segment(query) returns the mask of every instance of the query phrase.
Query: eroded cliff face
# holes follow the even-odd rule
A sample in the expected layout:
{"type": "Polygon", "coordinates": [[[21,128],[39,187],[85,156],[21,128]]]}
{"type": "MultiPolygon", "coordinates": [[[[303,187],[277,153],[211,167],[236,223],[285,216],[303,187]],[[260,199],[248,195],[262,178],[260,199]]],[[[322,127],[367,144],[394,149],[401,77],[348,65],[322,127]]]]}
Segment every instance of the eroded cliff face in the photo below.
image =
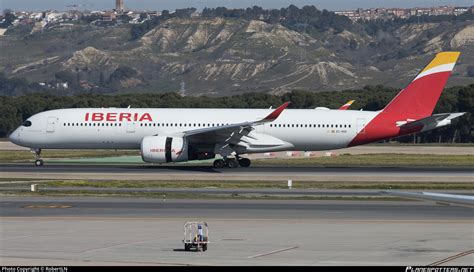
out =
{"type": "MultiPolygon", "coordinates": [[[[402,88],[437,52],[445,50],[461,50],[461,63],[453,74],[455,85],[462,85],[471,80],[466,74],[467,63],[474,63],[474,23],[438,23],[405,25],[391,32],[379,31],[373,35],[348,31],[336,32],[331,30],[315,35],[295,31],[278,24],[270,24],[256,20],[205,18],[179,19],[173,18],[162,23],[145,34],[138,40],[130,40],[125,33],[130,29],[99,30],[93,29],[84,37],[73,37],[61,39],[61,30],[48,46],[56,46],[60,42],[75,44],[70,51],[66,50],[49,54],[40,58],[34,55],[13,60],[5,54],[20,42],[20,38],[9,37],[0,56],[0,64],[5,72],[19,76],[32,76],[36,79],[54,77],[54,73],[63,70],[81,74],[82,80],[97,84],[107,78],[118,68],[126,65],[137,72],[114,86],[120,91],[141,90],[161,92],[184,90],[187,95],[214,94],[225,95],[249,91],[284,93],[295,89],[317,91],[339,90],[379,84],[402,88]]],[[[46,46],[37,32],[38,44],[46,46]]]]}

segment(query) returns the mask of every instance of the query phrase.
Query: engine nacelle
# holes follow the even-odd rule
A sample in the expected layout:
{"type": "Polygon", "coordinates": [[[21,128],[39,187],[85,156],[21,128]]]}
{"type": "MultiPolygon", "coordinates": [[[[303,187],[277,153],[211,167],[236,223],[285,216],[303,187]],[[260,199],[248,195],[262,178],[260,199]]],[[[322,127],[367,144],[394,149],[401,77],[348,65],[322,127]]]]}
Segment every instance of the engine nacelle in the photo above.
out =
{"type": "Polygon", "coordinates": [[[156,163],[181,162],[188,161],[188,145],[185,139],[181,137],[159,136],[147,136],[142,139],[141,145],[141,153],[143,161],[147,162],[156,163]]]}

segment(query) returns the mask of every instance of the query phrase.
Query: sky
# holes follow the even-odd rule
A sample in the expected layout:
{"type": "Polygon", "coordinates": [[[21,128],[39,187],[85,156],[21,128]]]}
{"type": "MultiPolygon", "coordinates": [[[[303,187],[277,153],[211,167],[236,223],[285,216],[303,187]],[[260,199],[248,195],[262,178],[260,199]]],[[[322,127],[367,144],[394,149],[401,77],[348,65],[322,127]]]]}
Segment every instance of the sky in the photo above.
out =
{"type": "MultiPolygon", "coordinates": [[[[299,7],[306,5],[315,5],[318,9],[337,10],[346,10],[358,8],[387,7],[399,7],[403,8],[414,7],[424,7],[448,5],[453,6],[469,6],[474,5],[473,0],[370,0],[315,0],[311,1],[307,0],[256,0],[252,1],[248,0],[150,0],[124,0],[126,8],[134,10],[165,10],[163,9],[172,10],[180,8],[194,7],[201,11],[204,7],[214,7],[223,6],[229,8],[242,8],[251,7],[255,5],[260,6],[266,9],[286,7],[292,4],[299,7]]],[[[68,5],[78,5],[80,10],[109,10],[114,8],[115,4],[115,0],[0,0],[0,12],[7,8],[17,11],[42,11],[52,9],[61,11],[71,9],[68,5]]]]}

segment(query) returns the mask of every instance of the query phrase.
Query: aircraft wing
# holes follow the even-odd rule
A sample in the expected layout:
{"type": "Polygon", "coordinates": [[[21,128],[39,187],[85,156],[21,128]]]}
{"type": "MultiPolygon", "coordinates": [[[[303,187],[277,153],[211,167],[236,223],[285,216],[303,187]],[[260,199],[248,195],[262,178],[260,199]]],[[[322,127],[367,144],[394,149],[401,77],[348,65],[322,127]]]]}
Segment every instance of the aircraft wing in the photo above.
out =
{"type": "Polygon", "coordinates": [[[437,114],[421,119],[414,121],[407,120],[405,121],[398,121],[397,124],[402,130],[415,130],[421,128],[421,132],[429,130],[451,124],[451,120],[461,116],[465,114],[465,112],[460,113],[445,113],[437,114]]]}
{"type": "Polygon", "coordinates": [[[286,143],[280,140],[270,136],[266,136],[260,135],[256,140],[256,136],[251,133],[254,129],[255,126],[267,123],[276,120],[283,111],[289,105],[289,101],[280,106],[264,118],[262,119],[220,126],[184,131],[182,135],[183,137],[187,137],[190,142],[214,144],[221,143],[224,145],[229,144],[237,145],[241,144],[246,145],[242,142],[242,138],[246,137],[247,141],[256,141],[260,140],[270,145],[281,145],[286,143]]]}
{"type": "Polygon", "coordinates": [[[464,205],[474,206],[474,196],[467,195],[451,194],[440,193],[422,192],[407,192],[393,191],[383,191],[382,193],[390,194],[391,195],[409,198],[415,199],[428,200],[443,203],[455,204],[464,205]]]}

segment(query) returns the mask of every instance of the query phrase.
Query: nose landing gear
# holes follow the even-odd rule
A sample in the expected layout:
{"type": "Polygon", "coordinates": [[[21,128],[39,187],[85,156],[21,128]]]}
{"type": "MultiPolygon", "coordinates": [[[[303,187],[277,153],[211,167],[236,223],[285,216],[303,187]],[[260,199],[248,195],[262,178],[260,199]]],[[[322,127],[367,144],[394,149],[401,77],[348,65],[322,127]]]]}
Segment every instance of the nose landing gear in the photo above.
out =
{"type": "Polygon", "coordinates": [[[44,163],[41,157],[41,149],[35,149],[31,151],[35,153],[35,157],[36,159],[34,164],[36,165],[34,166],[43,166],[44,163]]]}

